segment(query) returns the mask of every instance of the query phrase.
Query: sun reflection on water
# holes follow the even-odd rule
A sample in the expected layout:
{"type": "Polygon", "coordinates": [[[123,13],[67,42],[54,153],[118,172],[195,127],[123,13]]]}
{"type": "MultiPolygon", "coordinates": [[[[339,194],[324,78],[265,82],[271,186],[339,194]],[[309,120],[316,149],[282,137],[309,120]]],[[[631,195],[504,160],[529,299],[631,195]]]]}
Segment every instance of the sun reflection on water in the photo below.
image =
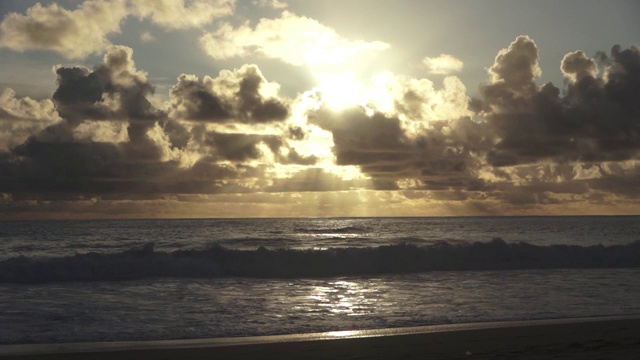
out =
{"type": "Polygon", "coordinates": [[[329,282],[321,286],[316,286],[312,288],[311,293],[308,298],[313,301],[313,305],[323,308],[332,314],[339,315],[338,314],[355,316],[362,315],[366,315],[377,300],[366,295],[374,290],[363,287],[362,284],[354,282],[341,280],[329,282]]]}
{"type": "Polygon", "coordinates": [[[347,331],[336,331],[328,332],[327,335],[334,337],[340,337],[340,338],[344,337],[348,337],[361,336],[364,332],[360,330],[351,330],[347,331]]]}

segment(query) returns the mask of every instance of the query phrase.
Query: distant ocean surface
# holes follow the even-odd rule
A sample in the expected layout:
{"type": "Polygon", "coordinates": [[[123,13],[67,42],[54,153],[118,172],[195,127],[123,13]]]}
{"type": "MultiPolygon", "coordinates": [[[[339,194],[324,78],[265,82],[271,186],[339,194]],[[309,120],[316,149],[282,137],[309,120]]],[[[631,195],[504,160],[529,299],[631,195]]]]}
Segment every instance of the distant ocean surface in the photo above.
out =
{"type": "Polygon", "coordinates": [[[464,217],[436,218],[235,219],[12,221],[0,222],[0,344],[195,338],[264,335],[472,322],[610,315],[640,314],[640,216],[610,217],[464,217]]]}

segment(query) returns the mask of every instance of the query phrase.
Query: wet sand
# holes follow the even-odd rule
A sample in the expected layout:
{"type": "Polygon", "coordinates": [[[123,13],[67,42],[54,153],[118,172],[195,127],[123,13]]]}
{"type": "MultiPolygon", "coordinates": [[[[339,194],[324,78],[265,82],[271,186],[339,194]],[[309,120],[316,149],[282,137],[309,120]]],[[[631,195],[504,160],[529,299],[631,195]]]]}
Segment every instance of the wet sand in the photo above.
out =
{"type": "Polygon", "coordinates": [[[610,317],[443,325],[407,328],[336,332],[237,338],[87,343],[58,344],[14,345],[0,346],[0,359],[87,359],[110,360],[145,359],[378,359],[612,359],[640,359],[640,316],[610,317]]]}

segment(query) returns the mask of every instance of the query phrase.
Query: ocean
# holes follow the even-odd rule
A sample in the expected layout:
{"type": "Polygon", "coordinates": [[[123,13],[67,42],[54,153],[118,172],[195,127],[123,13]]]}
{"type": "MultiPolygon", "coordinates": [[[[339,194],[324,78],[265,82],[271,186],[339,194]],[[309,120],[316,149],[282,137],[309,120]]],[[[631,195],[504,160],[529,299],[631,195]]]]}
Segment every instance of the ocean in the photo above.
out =
{"type": "Polygon", "coordinates": [[[0,344],[201,338],[284,334],[475,322],[640,314],[640,216],[587,217],[502,217],[226,219],[0,221],[0,344]]]}

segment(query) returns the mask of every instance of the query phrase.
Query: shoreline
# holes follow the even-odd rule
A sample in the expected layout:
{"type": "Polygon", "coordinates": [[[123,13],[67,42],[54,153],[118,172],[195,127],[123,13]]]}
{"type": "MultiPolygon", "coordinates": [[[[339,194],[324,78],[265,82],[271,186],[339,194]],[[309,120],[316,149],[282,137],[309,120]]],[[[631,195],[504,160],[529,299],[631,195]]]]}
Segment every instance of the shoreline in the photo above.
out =
{"type": "Polygon", "coordinates": [[[499,358],[538,359],[548,358],[577,359],[605,358],[620,359],[637,359],[640,352],[640,315],[577,318],[436,325],[415,327],[327,332],[318,333],[245,337],[139,341],[0,345],[0,359],[119,359],[198,359],[215,358],[228,359],[275,358],[281,359],[308,358],[378,358],[401,357],[409,359],[430,356],[437,359],[444,358],[490,359],[499,358]]]}

